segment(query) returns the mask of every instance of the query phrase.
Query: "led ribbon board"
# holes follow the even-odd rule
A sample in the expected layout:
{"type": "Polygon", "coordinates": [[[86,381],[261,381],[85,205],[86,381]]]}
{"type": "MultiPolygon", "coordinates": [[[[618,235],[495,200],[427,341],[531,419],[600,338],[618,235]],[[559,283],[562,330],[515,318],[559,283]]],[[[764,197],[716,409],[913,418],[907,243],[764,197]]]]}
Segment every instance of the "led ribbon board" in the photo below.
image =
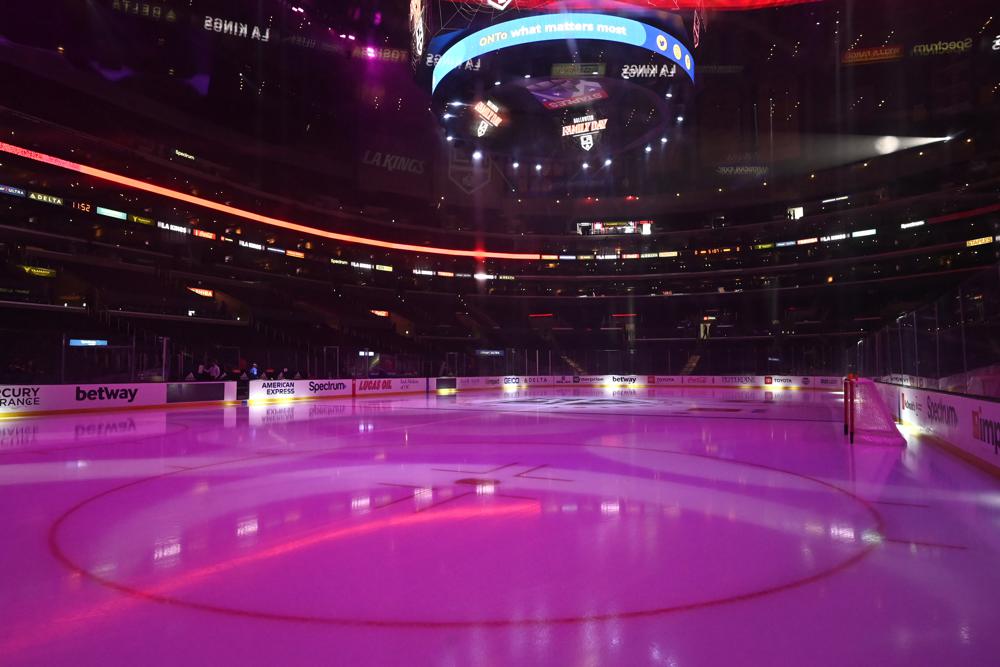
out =
{"type": "MultiPolygon", "coordinates": [[[[0,141],[0,153],[5,153],[79,173],[134,189],[150,193],[259,223],[332,240],[402,251],[463,257],[520,260],[539,260],[541,255],[535,253],[498,252],[475,249],[445,248],[387,241],[330,231],[264,215],[172,189],[152,184],[145,181],[74,162],[0,141]]],[[[247,245],[251,242],[241,240],[239,244],[254,248],[259,244],[247,245]]]]}
{"type": "Polygon", "coordinates": [[[607,15],[588,13],[560,13],[523,18],[501,23],[485,28],[463,38],[443,53],[433,70],[432,81],[432,93],[450,72],[460,67],[466,62],[499,50],[547,41],[566,40],[593,40],[618,43],[640,47],[664,56],[678,64],[694,82],[694,60],[689,50],[673,36],[657,28],[635,20],[607,15]]]}

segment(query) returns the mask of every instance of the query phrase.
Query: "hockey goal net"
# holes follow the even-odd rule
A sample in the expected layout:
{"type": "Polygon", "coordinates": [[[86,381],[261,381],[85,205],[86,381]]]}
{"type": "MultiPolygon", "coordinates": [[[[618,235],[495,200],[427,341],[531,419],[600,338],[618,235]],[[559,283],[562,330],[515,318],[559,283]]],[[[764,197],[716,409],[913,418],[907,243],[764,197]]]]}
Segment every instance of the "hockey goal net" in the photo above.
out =
{"type": "Polygon", "coordinates": [[[852,444],[856,441],[861,444],[905,446],[905,440],[898,430],[894,419],[882,399],[874,382],[861,378],[846,378],[845,383],[845,434],[849,436],[852,444]]]}

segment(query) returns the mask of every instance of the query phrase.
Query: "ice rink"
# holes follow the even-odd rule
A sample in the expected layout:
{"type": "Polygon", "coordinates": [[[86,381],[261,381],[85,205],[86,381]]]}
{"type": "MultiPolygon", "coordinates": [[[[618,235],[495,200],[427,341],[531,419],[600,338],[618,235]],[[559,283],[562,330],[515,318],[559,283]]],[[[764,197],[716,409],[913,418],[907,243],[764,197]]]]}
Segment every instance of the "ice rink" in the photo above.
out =
{"type": "Polygon", "coordinates": [[[666,665],[674,667],[709,665],[997,665],[1000,657],[996,620],[1000,605],[1000,491],[996,480],[916,436],[904,447],[849,446],[843,436],[841,396],[836,392],[697,389],[539,389],[437,396],[333,400],[207,409],[140,410],[0,421],[0,665],[666,665]]]}

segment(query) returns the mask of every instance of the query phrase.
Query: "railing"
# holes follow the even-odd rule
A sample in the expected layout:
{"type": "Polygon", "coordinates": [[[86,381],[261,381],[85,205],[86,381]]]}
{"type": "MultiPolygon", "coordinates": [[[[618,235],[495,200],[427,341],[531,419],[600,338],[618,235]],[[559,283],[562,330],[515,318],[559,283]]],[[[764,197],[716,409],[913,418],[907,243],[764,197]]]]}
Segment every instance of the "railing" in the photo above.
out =
{"type": "Polygon", "coordinates": [[[1000,397],[1000,264],[995,264],[959,286],[911,312],[900,314],[893,323],[856,342],[856,371],[863,376],[882,378],[890,382],[977,396],[1000,397]]]}

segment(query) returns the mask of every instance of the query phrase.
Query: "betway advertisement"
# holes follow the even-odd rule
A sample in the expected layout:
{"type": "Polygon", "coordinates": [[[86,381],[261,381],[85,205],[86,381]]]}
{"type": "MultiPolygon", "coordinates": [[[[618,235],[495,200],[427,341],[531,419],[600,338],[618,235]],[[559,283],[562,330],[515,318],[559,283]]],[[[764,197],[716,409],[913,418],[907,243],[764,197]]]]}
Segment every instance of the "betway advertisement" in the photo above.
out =
{"type": "Polygon", "coordinates": [[[167,404],[167,385],[158,383],[142,384],[68,385],[0,385],[0,415],[30,412],[85,410],[162,405],[167,404]]]}
{"type": "Polygon", "coordinates": [[[913,424],[1000,472],[1000,403],[980,398],[963,396],[878,382],[877,386],[886,404],[894,415],[906,422],[913,424]]]}
{"type": "Polygon", "coordinates": [[[604,386],[641,386],[645,384],[647,376],[641,375],[593,375],[591,376],[577,376],[575,383],[581,385],[604,386]]]}

